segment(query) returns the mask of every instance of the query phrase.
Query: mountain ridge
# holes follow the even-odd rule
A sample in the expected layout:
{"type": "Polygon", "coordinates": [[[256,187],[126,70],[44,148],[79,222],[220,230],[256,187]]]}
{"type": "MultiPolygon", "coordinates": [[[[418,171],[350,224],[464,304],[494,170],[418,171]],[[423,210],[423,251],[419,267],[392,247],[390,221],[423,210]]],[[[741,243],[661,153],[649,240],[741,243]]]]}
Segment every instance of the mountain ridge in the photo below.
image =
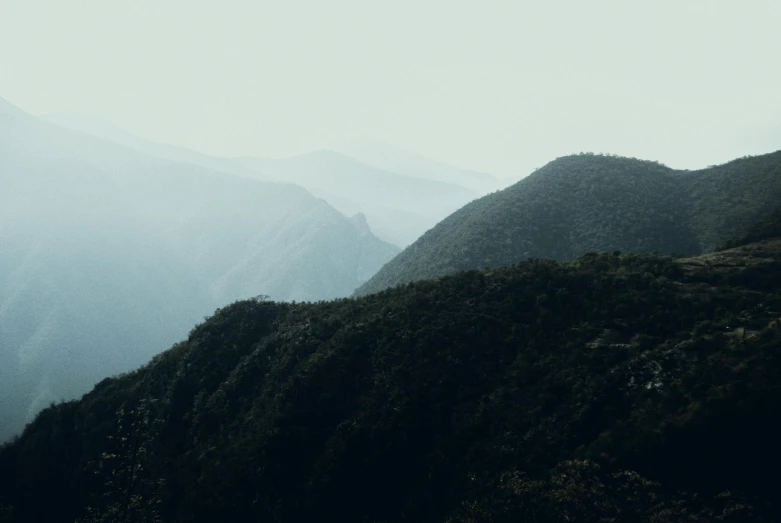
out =
{"type": "Polygon", "coordinates": [[[742,236],[750,226],[772,212],[781,196],[781,151],[765,155],[735,160],[722,165],[695,171],[678,171],[654,162],[612,156],[585,154],[565,156],[551,162],[509,188],[475,200],[446,218],[387,264],[368,282],[355,292],[360,295],[378,291],[388,286],[452,273],[460,270],[509,265],[530,257],[550,258],[560,260],[572,259],[589,251],[625,251],[693,254],[713,250],[731,238],[742,236]]]}
{"type": "MultiPolygon", "coordinates": [[[[408,245],[445,216],[486,191],[470,189],[457,184],[454,180],[427,177],[425,171],[417,170],[415,177],[365,163],[339,151],[320,150],[281,159],[273,159],[249,156],[232,158],[210,156],[176,146],[159,143],[142,138],[108,121],[76,113],[60,112],[48,114],[44,117],[47,122],[121,145],[130,149],[163,159],[191,164],[226,173],[248,178],[298,184],[324,200],[348,217],[360,211],[366,215],[372,231],[385,241],[400,246],[408,245]]],[[[456,167],[444,166],[446,172],[461,172],[456,167]]],[[[496,185],[490,175],[486,175],[491,189],[496,185]]]]}
{"type": "Polygon", "coordinates": [[[342,153],[330,150],[320,150],[282,159],[271,159],[255,157],[238,158],[243,165],[272,175],[279,179],[301,185],[333,205],[344,214],[364,213],[372,230],[383,239],[398,245],[408,245],[443,217],[480,195],[474,191],[453,183],[410,176],[371,166],[342,153]]]}
{"type": "Polygon", "coordinates": [[[256,170],[249,170],[239,162],[229,158],[225,158],[203,154],[183,147],[157,142],[140,137],[109,121],[76,113],[62,112],[46,114],[43,119],[48,122],[61,127],[81,132],[100,139],[120,145],[151,156],[182,163],[187,163],[230,174],[269,181],[281,181],[256,170]]]}
{"type": "Polygon", "coordinates": [[[358,160],[373,166],[401,174],[437,181],[453,183],[466,187],[478,193],[483,194],[499,189],[504,182],[487,173],[456,167],[440,161],[381,142],[368,140],[350,142],[337,150],[358,160]]]}

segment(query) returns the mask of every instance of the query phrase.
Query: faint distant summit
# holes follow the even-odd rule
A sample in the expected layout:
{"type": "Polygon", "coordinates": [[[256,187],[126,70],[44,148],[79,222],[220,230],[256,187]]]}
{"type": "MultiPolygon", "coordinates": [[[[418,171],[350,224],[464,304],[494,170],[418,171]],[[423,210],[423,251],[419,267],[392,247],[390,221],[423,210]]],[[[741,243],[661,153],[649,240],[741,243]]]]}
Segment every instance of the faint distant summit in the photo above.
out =
{"type": "Polygon", "coordinates": [[[362,212],[358,212],[349,219],[355,228],[361,235],[370,234],[371,232],[366,216],[362,212]]]}
{"type": "Polygon", "coordinates": [[[432,180],[425,177],[409,176],[367,164],[345,154],[331,150],[319,150],[281,159],[250,157],[237,158],[245,167],[269,174],[280,180],[300,185],[332,205],[347,217],[359,212],[364,213],[372,232],[385,241],[401,246],[407,246],[446,216],[482,194],[458,184],[432,180]]]}
{"type": "Polygon", "coordinates": [[[482,194],[494,191],[502,187],[504,182],[487,173],[456,167],[427,157],[420,154],[404,150],[395,146],[377,141],[369,140],[362,140],[349,143],[337,150],[366,164],[399,174],[436,181],[457,184],[482,194]]]}
{"type": "Polygon", "coordinates": [[[28,114],[21,109],[9,102],[4,98],[0,97],[0,114],[3,118],[17,116],[23,116],[28,114]]]}

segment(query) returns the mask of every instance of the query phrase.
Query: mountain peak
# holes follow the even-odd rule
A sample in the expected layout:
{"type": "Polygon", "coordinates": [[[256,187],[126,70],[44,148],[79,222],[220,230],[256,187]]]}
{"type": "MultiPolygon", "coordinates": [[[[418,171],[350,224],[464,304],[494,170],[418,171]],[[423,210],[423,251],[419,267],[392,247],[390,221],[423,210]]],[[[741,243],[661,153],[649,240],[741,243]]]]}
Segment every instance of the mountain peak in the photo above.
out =
{"type": "Polygon", "coordinates": [[[350,221],[358,232],[362,235],[365,234],[370,234],[371,232],[367,219],[364,213],[358,212],[351,217],[350,221]]]}
{"type": "Polygon", "coordinates": [[[5,99],[0,96],[0,116],[7,117],[14,117],[29,116],[26,112],[9,102],[5,99]]]}
{"type": "Polygon", "coordinates": [[[666,171],[674,171],[672,169],[659,162],[611,154],[607,154],[587,152],[576,153],[559,157],[553,160],[541,168],[536,170],[535,173],[549,171],[555,169],[557,170],[571,166],[576,166],[579,170],[597,167],[619,167],[624,168],[628,166],[641,166],[645,168],[659,169],[666,171]]]}

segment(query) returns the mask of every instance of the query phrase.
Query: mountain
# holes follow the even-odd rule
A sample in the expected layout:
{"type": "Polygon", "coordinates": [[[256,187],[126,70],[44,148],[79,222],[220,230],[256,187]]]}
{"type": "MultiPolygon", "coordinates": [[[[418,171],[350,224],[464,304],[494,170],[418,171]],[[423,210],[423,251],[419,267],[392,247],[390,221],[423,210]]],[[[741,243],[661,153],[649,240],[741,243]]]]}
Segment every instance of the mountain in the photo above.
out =
{"type": "Polygon", "coordinates": [[[348,295],[398,251],[299,186],[236,177],[194,165],[156,158],[80,133],[42,122],[4,101],[0,105],[0,361],[0,442],[21,430],[25,422],[50,401],[78,396],[104,376],[133,369],[183,336],[195,322],[232,300],[264,294],[279,300],[322,300],[348,295]]]}
{"type": "Polygon", "coordinates": [[[181,147],[156,142],[142,138],[106,120],[77,113],[63,111],[44,115],[43,120],[65,128],[82,132],[123,146],[148,155],[181,163],[192,164],[230,174],[269,181],[279,181],[264,173],[250,169],[239,162],[232,159],[212,156],[203,154],[181,147]]]}
{"type": "Polygon", "coordinates": [[[559,158],[509,188],[472,202],[445,219],[387,264],[356,293],[367,294],[401,283],[449,274],[461,270],[509,265],[530,258],[572,259],[591,251],[621,251],[693,254],[711,251],[731,239],[742,236],[748,228],[774,210],[781,199],[781,156],[780,152],[738,160],[696,171],[673,170],[658,163],[618,157],[584,154],[559,158]]]}
{"type": "Polygon", "coordinates": [[[366,164],[385,170],[407,176],[456,184],[467,188],[482,195],[504,187],[503,182],[489,174],[455,167],[381,142],[366,140],[349,143],[338,150],[366,164]]]}
{"type": "Polygon", "coordinates": [[[178,521],[341,521],[490,522],[779,521],[780,454],[774,416],[781,407],[781,238],[776,237],[700,257],[676,258],[642,254],[590,254],[571,262],[532,260],[499,270],[473,271],[402,286],[366,297],[307,304],[276,303],[261,299],[233,303],[191,331],[189,337],[136,372],[104,380],[82,399],[46,408],[18,439],[0,449],[0,512],[7,522],[178,521]]]}
{"type": "Polygon", "coordinates": [[[446,216],[482,194],[451,183],[403,175],[369,166],[345,155],[331,151],[320,151],[280,160],[257,158],[241,158],[244,165],[282,180],[300,185],[325,200],[345,214],[364,213],[373,232],[386,241],[403,246],[408,245],[446,216]]]}
{"type": "MultiPolygon", "coordinates": [[[[454,177],[466,180],[468,186],[474,186],[471,176],[480,181],[478,190],[469,189],[435,174],[443,172],[463,172],[458,169],[422,159],[416,176],[407,176],[365,164],[347,156],[333,151],[319,151],[281,160],[252,157],[232,159],[205,155],[184,148],[153,142],[139,137],[105,120],[75,113],[59,112],[45,116],[46,121],[66,128],[83,132],[156,157],[200,166],[244,177],[269,181],[282,181],[302,186],[346,215],[364,214],[374,234],[392,244],[400,246],[409,245],[439,221],[468,202],[497,187],[497,182],[491,176],[478,173],[454,177]],[[434,176],[428,176],[429,169],[434,176]]],[[[398,151],[400,158],[407,158],[408,153],[398,151]]],[[[391,148],[386,153],[394,153],[391,148]]]]}

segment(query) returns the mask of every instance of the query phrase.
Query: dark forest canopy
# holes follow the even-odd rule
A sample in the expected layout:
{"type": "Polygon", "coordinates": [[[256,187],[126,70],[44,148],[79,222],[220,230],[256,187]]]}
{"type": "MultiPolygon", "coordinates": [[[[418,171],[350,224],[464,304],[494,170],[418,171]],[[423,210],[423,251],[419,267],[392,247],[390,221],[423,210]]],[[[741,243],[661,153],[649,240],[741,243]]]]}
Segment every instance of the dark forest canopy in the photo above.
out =
{"type": "Polygon", "coordinates": [[[781,156],[780,152],[738,159],[725,164],[695,171],[674,170],[656,162],[605,155],[583,154],[558,158],[509,188],[474,201],[448,217],[385,265],[376,275],[358,289],[357,294],[363,295],[402,283],[450,274],[460,270],[505,266],[530,258],[570,260],[591,251],[614,251],[692,255],[711,251],[729,240],[742,237],[749,228],[775,210],[781,198],[781,156]]]}
{"type": "Polygon", "coordinates": [[[303,304],[248,300],[221,309],[180,343],[138,371],[103,381],[81,400],[57,405],[43,411],[18,440],[0,449],[0,521],[387,521],[608,521],[777,521],[781,513],[777,498],[781,454],[774,426],[781,403],[781,328],[781,239],[765,239],[733,249],[687,259],[644,254],[592,253],[571,262],[532,260],[497,270],[463,272],[436,280],[417,282],[362,298],[303,304]]]}

